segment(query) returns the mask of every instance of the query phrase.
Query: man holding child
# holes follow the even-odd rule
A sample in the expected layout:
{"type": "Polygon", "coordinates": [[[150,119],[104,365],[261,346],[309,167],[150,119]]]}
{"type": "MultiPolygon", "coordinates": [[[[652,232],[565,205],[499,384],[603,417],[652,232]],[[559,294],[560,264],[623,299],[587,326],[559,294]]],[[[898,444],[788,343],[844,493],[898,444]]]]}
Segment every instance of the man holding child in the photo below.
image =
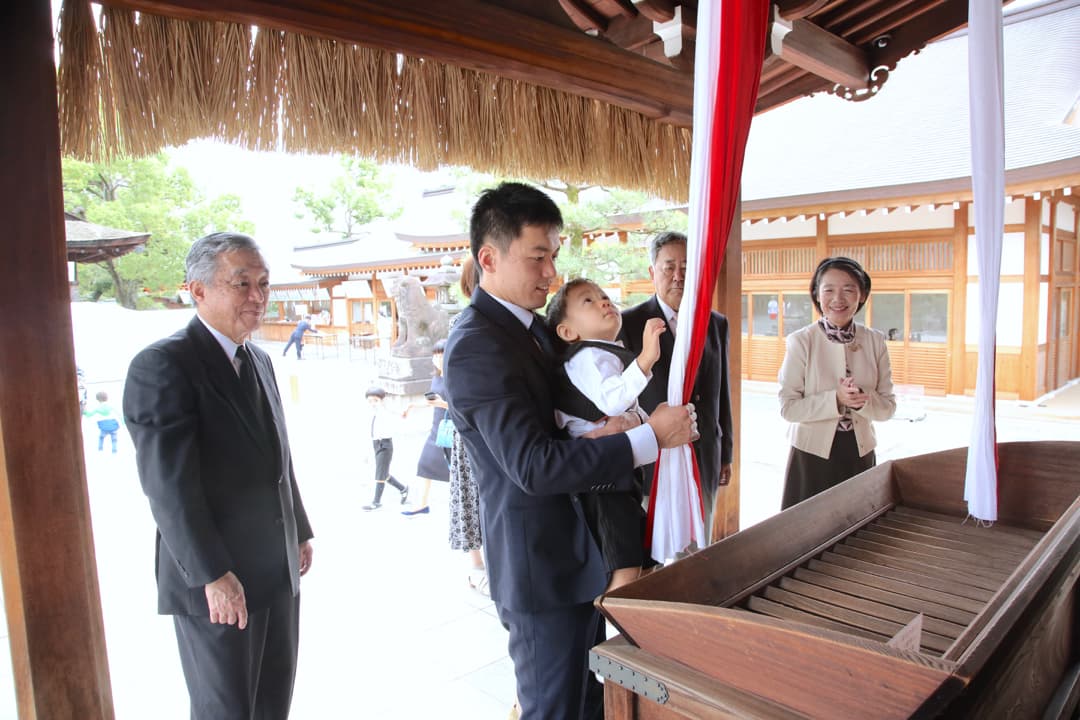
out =
{"type": "Polygon", "coordinates": [[[577,493],[632,490],[633,469],[655,461],[660,448],[682,445],[697,438],[693,406],[658,406],[643,425],[635,414],[609,420],[605,437],[571,439],[555,426],[555,359],[544,321],[532,311],[544,306],[554,278],[562,218],[556,204],[540,190],[520,183],[505,183],[483,192],[473,208],[470,226],[471,252],[481,276],[478,289],[450,335],[445,354],[448,409],[471,460],[479,492],[491,595],[502,623],[509,631],[509,652],[514,664],[522,720],[596,718],[602,717],[602,691],[587,667],[588,648],[603,640],[603,623],[592,603],[608,584],[604,561],[588,530],[577,493]]]}

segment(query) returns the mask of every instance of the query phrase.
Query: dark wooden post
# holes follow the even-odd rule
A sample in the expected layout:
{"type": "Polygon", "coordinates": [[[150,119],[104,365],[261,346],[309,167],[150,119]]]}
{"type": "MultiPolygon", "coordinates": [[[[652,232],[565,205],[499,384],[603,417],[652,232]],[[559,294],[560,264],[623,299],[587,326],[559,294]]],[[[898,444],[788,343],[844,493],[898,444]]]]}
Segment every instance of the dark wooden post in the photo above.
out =
{"type": "Polygon", "coordinates": [[[5,204],[5,231],[0,238],[5,269],[0,287],[0,457],[0,557],[19,718],[113,718],[113,711],[85,477],[67,279],[54,51],[50,0],[22,0],[0,5],[0,27],[11,29],[0,49],[0,135],[0,194],[5,204]]]}
{"type": "Polygon", "coordinates": [[[724,260],[719,273],[714,299],[714,309],[727,316],[729,327],[728,360],[734,442],[734,460],[731,480],[728,486],[718,488],[711,537],[714,542],[739,531],[740,500],[741,430],[741,392],[742,370],[741,317],[742,276],[741,225],[741,193],[726,246],[724,260]]]}

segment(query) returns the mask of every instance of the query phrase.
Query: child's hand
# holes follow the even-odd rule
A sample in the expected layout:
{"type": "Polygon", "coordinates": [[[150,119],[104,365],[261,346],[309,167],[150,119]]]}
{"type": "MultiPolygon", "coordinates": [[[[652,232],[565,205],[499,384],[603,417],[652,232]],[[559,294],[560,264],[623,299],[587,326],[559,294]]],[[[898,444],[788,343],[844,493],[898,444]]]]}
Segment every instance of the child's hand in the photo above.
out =
{"type": "Polygon", "coordinates": [[[661,318],[649,318],[644,327],[642,337],[642,350],[637,359],[639,367],[645,375],[649,375],[654,365],[660,357],[660,347],[659,338],[662,333],[666,331],[666,323],[661,318]]]}

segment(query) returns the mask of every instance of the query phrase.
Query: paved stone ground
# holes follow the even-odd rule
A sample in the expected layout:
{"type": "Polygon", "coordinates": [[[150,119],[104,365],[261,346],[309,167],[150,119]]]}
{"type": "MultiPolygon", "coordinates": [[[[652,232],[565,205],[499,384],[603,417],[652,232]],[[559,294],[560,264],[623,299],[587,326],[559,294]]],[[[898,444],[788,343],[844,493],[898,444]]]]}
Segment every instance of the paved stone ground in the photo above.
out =
{"type": "MultiPolygon", "coordinates": [[[[406,519],[392,500],[376,513],[359,510],[372,496],[370,445],[365,433],[363,390],[374,380],[373,357],[319,357],[311,346],[304,361],[280,357],[282,345],[266,344],[274,359],[286,407],[297,475],[316,534],[313,571],[303,579],[302,634],[293,716],[299,720],[331,718],[396,719],[427,718],[503,720],[513,699],[512,669],[506,654],[506,638],[490,602],[467,587],[466,558],[447,548],[447,486],[434,485],[430,515],[406,519]]],[[[151,518],[135,474],[133,450],[123,429],[118,455],[96,451],[97,427],[85,422],[87,471],[116,716],[122,720],[179,720],[189,713],[170,620],[155,614],[151,518]]],[[[191,314],[182,311],[134,314],[113,307],[73,307],[77,355],[88,375],[90,395],[103,388],[119,403],[123,374],[130,356],[148,342],[183,325],[191,314]]],[[[778,416],[775,383],[744,382],[743,386],[742,477],[742,526],[760,522],[778,509],[787,450],[786,425],[778,416]]],[[[880,460],[966,445],[970,430],[971,398],[904,398],[899,414],[921,420],[898,419],[878,425],[880,460]]],[[[1038,403],[999,403],[999,440],[1080,439],[1080,385],[1038,403]]],[[[394,475],[409,483],[431,416],[418,410],[410,415],[407,431],[395,441],[394,475]]],[[[0,719],[16,717],[11,680],[0,682],[0,719]]],[[[0,652],[0,677],[10,677],[10,657],[0,652]]]]}

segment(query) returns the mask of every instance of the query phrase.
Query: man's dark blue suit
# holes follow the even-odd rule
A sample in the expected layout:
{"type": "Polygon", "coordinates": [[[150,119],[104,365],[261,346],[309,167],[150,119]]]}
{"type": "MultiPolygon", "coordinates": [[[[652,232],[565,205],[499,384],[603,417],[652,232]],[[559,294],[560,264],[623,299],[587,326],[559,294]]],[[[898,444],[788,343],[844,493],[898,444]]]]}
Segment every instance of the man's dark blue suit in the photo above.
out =
{"type": "Polygon", "coordinates": [[[553,375],[556,359],[547,356],[522,322],[483,289],[478,289],[450,335],[444,360],[450,416],[464,441],[478,489],[491,595],[503,624],[510,630],[510,653],[514,663],[523,718],[568,719],[600,717],[603,695],[587,670],[587,649],[602,639],[603,625],[591,602],[606,589],[607,578],[601,553],[588,530],[576,492],[628,490],[634,476],[631,444],[623,433],[593,440],[569,438],[555,426],[553,375]]]}

